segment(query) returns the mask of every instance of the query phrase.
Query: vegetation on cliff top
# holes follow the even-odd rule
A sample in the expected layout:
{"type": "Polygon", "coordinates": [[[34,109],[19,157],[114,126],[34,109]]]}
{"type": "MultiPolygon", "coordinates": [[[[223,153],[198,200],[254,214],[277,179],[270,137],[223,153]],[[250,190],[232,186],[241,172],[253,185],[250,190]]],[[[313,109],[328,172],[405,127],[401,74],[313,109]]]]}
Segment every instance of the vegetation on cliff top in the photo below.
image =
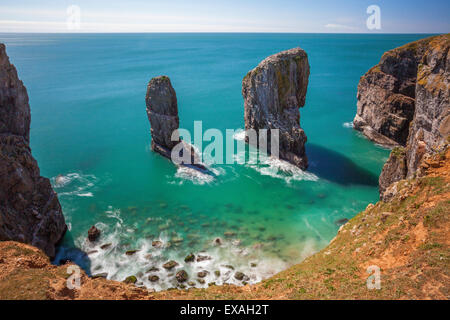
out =
{"type": "Polygon", "coordinates": [[[68,277],[67,265],[57,267],[50,264],[48,258],[39,250],[30,246],[13,242],[0,242],[0,299],[450,299],[450,240],[448,236],[450,227],[450,149],[444,154],[438,154],[426,164],[429,168],[426,176],[400,181],[397,193],[393,200],[372,205],[345,224],[336,237],[326,248],[302,262],[258,284],[239,287],[230,285],[209,287],[205,289],[173,290],[155,293],[127,284],[100,278],[96,279],[88,278],[83,272],[80,290],[68,290],[65,284],[68,277]],[[381,270],[381,290],[368,290],[366,283],[368,266],[379,266],[381,270]]]}

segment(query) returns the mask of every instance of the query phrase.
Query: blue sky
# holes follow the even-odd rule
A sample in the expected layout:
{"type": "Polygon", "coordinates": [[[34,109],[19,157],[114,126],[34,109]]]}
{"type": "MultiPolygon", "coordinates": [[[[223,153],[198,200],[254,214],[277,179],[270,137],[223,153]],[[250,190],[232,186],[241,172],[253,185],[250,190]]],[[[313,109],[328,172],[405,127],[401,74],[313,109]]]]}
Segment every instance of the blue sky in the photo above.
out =
{"type": "Polygon", "coordinates": [[[385,1],[345,0],[341,1],[331,0],[224,0],[220,1],[212,0],[185,1],[177,0],[142,1],[132,0],[128,1],[84,0],[1,0],[0,5],[0,32],[311,32],[368,33],[372,32],[393,33],[450,33],[450,0],[395,0],[385,1]],[[366,21],[369,16],[366,11],[371,4],[379,6],[381,13],[381,30],[369,30],[366,25],[366,21]],[[70,17],[66,10],[74,4],[80,9],[80,24],[72,24],[69,28],[67,22],[70,17]]]}

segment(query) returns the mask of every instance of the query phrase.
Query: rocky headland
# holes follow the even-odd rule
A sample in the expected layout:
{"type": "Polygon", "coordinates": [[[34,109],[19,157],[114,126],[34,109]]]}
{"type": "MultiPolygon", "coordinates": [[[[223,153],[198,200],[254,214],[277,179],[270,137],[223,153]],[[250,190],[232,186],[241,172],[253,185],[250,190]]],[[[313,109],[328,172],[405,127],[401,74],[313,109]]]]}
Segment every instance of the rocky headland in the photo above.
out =
{"type": "MultiPolygon", "coordinates": [[[[298,264],[255,285],[234,286],[230,285],[217,286],[212,283],[208,289],[169,290],[155,293],[135,286],[136,277],[128,277],[123,283],[99,278],[90,278],[81,271],[81,288],[69,289],[67,285],[69,263],[59,266],[52,265],[42,251],[32,246],[12,241],[0,241],[0,299],[450,299],[450,268],[449,264],[450,248],[450,222],[448,214],[450,210],[450,150],[448,138],[448,35],[427,40],[430,44],[437,41],[424,57],[419,68],[415,87],[414,112],[404,148],[394,148],[382,174],[394,181],[386,187],[391,190],[389,196],[374,204],[369,204],[366,209],[341,226],[337,235],[327,247],[298,264]],[[367,284],[369,266],[379,266],[381,273],[381,289],[368,289],[367,284]],[[415,172],[410,174],[410,163],[415,172]],[[409,154],[414,155],[411,162],[409,154]]],[[[179,283],[186,282],[186,272],[179,272],[176,276],[179,283]]],[[[195,255],[188,255],[184,262],[194,261],[195,255]]],[[[244,279],[245,275],[236,272],[235,277],[244,279]]],[[[170,261],[164,265],[169,269],[174,263],[170,261]]]]}
{"type": "Polygon", "coordinates": [[[242,90],[245,112],[244,117],[246,130],[255,129],[259,140],[259,129],[267,129],[267,150],[269,154],[273,153],[271,147],[271,129],[279,129],[279,157],[303,169],[307,169],[308,163],[305,151],[306,135],[300,125],[300,116],[299,107],[304,107],[310,69],[306,52],[298,47],[272,55],[265,59],[245,76],[242,83],[242,90]]]}
{"type": "Polygon", "coordinates": [[[12,240],[30,244],[39,248],[52,258],[55,254],[55,246],[63,236],[66,230],[66,225],[58,198],[52,188],[49,180],[41,176],[37,162],[32,156],[29,144],[30,120],[30,108],[26,88],[18,77],[16,69],[9,61],[4,44],[0,44],[0,240],[12,240]]]}
{"type": "Polygon", "coordinates": [[[395,147],[383,169],[379,181],[381,199],[386,200],[394,194],[396,187],[393,183],[402,179],[413,176],[419,168],[422,158],[429,158],[431,154],[442,151],[442,146],[447,142],[450,131],[450,84],[449,62],[450,34],[426,38],[386,52],[383,56],[379,64],[367,72],[361,79],[358,86],[358,95],[357,114],[354,120],[355,129],[362,131],[368,138],[383,145],[395,147]]]}

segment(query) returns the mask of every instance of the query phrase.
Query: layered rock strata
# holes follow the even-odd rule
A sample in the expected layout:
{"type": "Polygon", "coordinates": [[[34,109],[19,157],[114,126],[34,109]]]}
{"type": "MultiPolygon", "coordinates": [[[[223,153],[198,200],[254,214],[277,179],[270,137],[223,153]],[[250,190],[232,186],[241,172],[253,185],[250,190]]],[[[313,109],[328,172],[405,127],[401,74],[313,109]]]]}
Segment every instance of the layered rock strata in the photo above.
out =
{"type": "Polygon", "coordinates": [[[40,176],[40,172],[37,162],[32,156],[29,144],[30,120],[30,108],[26,88],[19,79],[15,67],[9,61],[4,45],[0,43],[0,240],[13,240],[33,245],[41,249],[52,258],[55,254],[55,246],[65,233],[66,229],[65,221],[57,195],[53,190],[48,179],[40,176]]]}
{"type": "Polygon", "coordinates": [[[244,117],[246,130],[255,129],[259,142],[261,129],[267,129],[267,148],[268,154],[277,154],[276,150],[272,150],[272,129],[279,129],[279,158],[288,161],[302,169],[306,169],[308,165],[307,157],[305,152],[306,134],[300,126],[300,116],[299,107],[304,107],[310,69],[306,52],[298,47],[272,55],[265,59],[245,76],[242,83],[242,93],[244,100],[245,113],[244,117]]]}
{"type": "Polygon", "coordinates": [[[378,143],[389,146],[396,146],[392,152],[389,159],[383,168],[379,181],[381,200],[387,200],[392,196],[392,192],[386,192],[391,184],[404,178],[413,176],[417,171],[422,159],[440,151],[448,141],[450,132],[450,85],[449,61],[450,33],[420,40],[403,46],[387,52],[382,57],[381,62],[362,77],[358,86],[358,101],[357,114],[354,121],[354,127],[362,132],[370,139],[378,143]]]}
{"type": "Polygon", "coordinates": [[[147,87],[146,102],[146,108],[151,127],[151,138],[152,136],[151,146],[152,150],[173,161],[178,165],[182,165],[194,168],[204,172],[208,172],[207,168],[201,163],[201,159],[190,144],[185,142],[180,139],[178,131],[179,127],[178,104],[175,90],[172,86],[170,79],[166,76],[160,76],[151,79],[147,87]]]}

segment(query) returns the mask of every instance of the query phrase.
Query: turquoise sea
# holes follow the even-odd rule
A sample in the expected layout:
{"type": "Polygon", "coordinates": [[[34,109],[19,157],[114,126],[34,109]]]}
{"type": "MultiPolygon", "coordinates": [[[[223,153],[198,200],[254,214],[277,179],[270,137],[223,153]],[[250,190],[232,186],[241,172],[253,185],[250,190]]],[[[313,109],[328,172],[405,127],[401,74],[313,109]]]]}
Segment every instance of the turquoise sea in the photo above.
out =
{"type": "Polygon", "coordinates": [[[108,279],[122,280],[129,275],[137,275],[139,284],[158,290],[177,286],[173,274],[162,269],[161,265],[172,258],[181,264],[174,271],[184,268],[197,287],[204,287],[209,282],[239,284],[229,266],[246,274],[250,283],[259,281],[301,260],[326,246],[337,233],[340,219],[349,219],[378,199],[377,179],[389,151],[373,144],[352,129],[350,125],[356,110],[356,91],[360,76],[377,63],[385,51],[427,35],[266,34],[0,34],[0,41],[5,43],[11,60],[28,90],[32,112],[31,147],[41,169],[41,174],[50,178],[59,197],[69,228],[54,263],[64,259],[76,260],[89,274],[108,273],[108,279]],[[299,45],[308,53],[311,73],[305,107],[301,109],[301,124],[308,137],[307,150],[310,166],[305,172],[278,161],[268,160],[256,165],[213,165],[216,179],[176,168],[173,164],[150,150],[150,131],[144,101],[148,80],[157,75],[168,75],[177,93],[181,127],[192,130],[194,121],[203,120],[203,128],[238,129],[244,127],[241,82],[245,74],[267,56],[299,45]],[[97,245],[86,242],[87,230],[94,224],[103,232],[97,245]],[[190,251],[212,259],[187,264],[182,260],[190,251]],[[203,270],[209,271],[204,284],[196,281],[196,273],[203,270]],[[160,278],[156,283],[148,280],[149,274],[157,274],[160,278]],[[151,247],[154,240],[162,241],[162,248],[151,247]],[[221,237],[223,244],[215,247],[213,239],[221,237]],[[140,250],[130,256],[124,253],[129,250],[140,250]],[[112,244],[104,250],[99,247],[105,244],[112,244]],[[159,271],[147,272],[155,266],[159,271]]]}

